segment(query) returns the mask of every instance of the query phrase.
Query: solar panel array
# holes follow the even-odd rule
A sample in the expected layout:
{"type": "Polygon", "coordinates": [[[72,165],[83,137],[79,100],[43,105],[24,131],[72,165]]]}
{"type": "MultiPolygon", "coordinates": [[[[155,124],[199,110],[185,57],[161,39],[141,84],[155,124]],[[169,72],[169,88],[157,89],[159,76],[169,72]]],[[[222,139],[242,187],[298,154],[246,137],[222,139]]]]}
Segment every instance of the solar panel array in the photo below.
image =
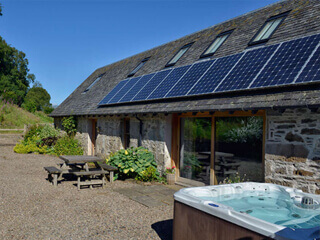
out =
{"type": "Polygon", "coordinates": [[[139,77],[127,79],[120,82],[98,105],[102,105],[158,99],[196,95],[251,89],[311,82],[320,81],[320,34],[302,38],[270,46],[253,49],[249,49],[241,53],[211,60],[207,60],[184,66],[172,69],[168,69],[139,77]]]}

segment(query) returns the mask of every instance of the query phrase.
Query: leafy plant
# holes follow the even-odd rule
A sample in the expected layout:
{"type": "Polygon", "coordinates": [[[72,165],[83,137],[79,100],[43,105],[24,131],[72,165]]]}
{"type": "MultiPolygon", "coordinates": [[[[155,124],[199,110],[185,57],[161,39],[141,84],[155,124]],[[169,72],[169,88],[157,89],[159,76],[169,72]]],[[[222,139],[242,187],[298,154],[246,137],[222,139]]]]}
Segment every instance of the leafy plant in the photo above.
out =
{"type": "Polygon", "coordinates": [[[20,142],[14,147],[14,151],[17,153],[25,154],[30,153],[35,153],[46,154],[53,153],[54,150],[46,145],[40,146],[38,146],[35,140],[31,138],[28,139],[28,140],[20,142]]]}
{"type": "MultiPolygon", "coordinates": [[[[150,151],[142,147],[134,148],[131,147],[125,150],[123,149],[111,155],[106,161],[109,164],[118,168],[118,173],[114,175],[116,180],[117,178],[122,179],[131,178],[135,178],[139,175],[142,179],[143,178],[150,173],[144,172],[150,167],[157,168],[157,165],[155,161],[154,156],[150,151]]],[[[158,170],[155,175],[159,176],[158,170]]]]}
{"type": "Polygon", "coordinates": [[[137,180],[145,182],[155,181],[158,180],[159,176],[159,174],[156,168],[152,166],[149,167],[145,170],[140,173],[142,174],[138,174],[135,178],[137,180]]]}
{"type": "Polygon", "coordinates": [[[64,129],[64,130],[67,134],[70,137],[74,137],[77,131],[77,123],[76,119],[72,116],[68,117],[64,117],[62,120],[62,125],[64,129]]]}
{"type": "Polygon", "coordinates": [[[50,137],[59,137],[60,133],[60,131],[56,129],[51,125],[44,125],[42,129],[40,131],[38,135],[40,138],[41,139],[47,138],[50,137]]]}
{"type": "Polygon", "coordinates": [[[25,139],[26,141],[31,138],[38,136],[39,136],[40,133],[44,127],[43,125],[35,125],[31,126],[29,130],[27,132],[24,137],[24,141],[25,139]]]}
{"type": "Polygon", "coordinates": [[[54,151],[56,155],[83,155],[83,150],[78,140],[68,136],[65,136],[57,140],[56,144],[54,147],[54,151]]]}

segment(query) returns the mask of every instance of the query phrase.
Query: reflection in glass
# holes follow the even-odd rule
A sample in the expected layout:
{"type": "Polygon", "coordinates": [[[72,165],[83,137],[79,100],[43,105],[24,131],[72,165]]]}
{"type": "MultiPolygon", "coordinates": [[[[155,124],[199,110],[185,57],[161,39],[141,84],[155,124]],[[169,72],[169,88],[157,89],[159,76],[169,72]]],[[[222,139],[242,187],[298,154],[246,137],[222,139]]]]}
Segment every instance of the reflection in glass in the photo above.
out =
{"type": "Polygon", "coordinates": [[[264,180],[262,157],[263,131],[263,117],[217,117],[215,123],[215,160],[214,167],[218,183],[224,182],[228,184],[228,180],[235,181],[246,181],[263,182],[264,180]]]}
{"type": "Polygon", "coordinates": [[[206,184],[210,184],[210,170],[211,136],[211,118],[181,118],[181,128],[180,147],[181,145],[180,154],[180,176],[186,178],[202,182],[206,184]]]}

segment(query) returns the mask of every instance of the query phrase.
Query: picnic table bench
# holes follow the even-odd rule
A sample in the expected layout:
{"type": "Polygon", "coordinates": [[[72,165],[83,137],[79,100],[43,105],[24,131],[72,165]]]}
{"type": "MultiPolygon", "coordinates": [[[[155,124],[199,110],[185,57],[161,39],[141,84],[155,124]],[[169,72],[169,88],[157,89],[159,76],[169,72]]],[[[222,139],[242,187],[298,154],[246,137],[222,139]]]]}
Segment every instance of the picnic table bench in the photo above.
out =
{"type": "Polygon", "coordinates": [[[102,188],[106,183],[106,176],[108,173],[110,183],[113,183],[114,173],[118,168],[111,166],[104,163],[104,159],[99,158],[95,156],[83,156],[67,155],[63,155],[58,157],[64,161],[62,164],[58,164],[60,168],[54,167],[45,167],[45,169],[48,173],[48,179],[52,182],[54,186],[57,186],[57,181],[62,178],[62,174],[72,174],[78,178],[77,181],[78,190],[83,185],[90,185],[90,188],[92,188],[92,185],[98,184],[102,184],[102,188]],[[89,168],[89,163],[94,163],[95,168],[89,168]],[[94,179],[95,176],[100,176],[101,180],[94,179]],[[85,180],[91,180],[89,181],[80,181],[84,179],[85,180]]]}
{"type": "Polygon", "coordinates": [[[102,184],[102,187],[103,189],[106,183],[105,178],[105,174],[109,173],[108,172],[103,170],[91,170],[87,171],[73,172],[71,173],[77,177],[77,187],[79,191],[82,185],[89,185],[92,190],[92,186],[96,184],[102,184]],[[83,178],[86,177],[92,177],[95,176],[101,176],[101,180],[99,179],[91,179],[93,178],[86,179],[83,178]],[[85,181],[81,181],[81,179],[85,179],[84,180],[85,181]]]}
{"type": "Polygon", "coordinates": [[[62,171],[59,169],[55,167],[51,166],[49,167],[44,167],[44,168],[48,173],[48,180],[55,186],[57,186],[58,176],[62,174],[62,171]]]}

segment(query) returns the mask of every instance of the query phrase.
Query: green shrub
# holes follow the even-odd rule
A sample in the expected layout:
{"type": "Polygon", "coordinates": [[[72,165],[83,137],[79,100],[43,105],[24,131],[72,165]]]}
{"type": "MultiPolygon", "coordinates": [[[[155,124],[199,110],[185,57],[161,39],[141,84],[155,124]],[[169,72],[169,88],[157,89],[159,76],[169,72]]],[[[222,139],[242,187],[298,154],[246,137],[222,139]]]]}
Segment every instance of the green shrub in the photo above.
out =
{"type": "Polygon", "coordinates": [[[38,134],[39,138],[42,139],[50,137],[59,137],[60,133],[61,132],[53,127],[54,126],[48,125],[44,125],[43,128],[41,128],[38,134]]]}
{"type": "Polygon", "coordinates": [[[62,125],[64,129],[64,130],[67,134],[70,138],[71,137],[75,136],[77,129],[77,123],[76,119],[72,116],[68,117],[64,117],[62,120],[62,125]]]}
{"type": "Polygon", "coordinates": [[[83,155],[83,150],[78,140],[68,136],[65,136],[57,140],[56,144],[54,147],[54,151],[56,155],[83,155]]]}
{"type": "MultiPolygon", "coordinates": [[[[157,168],[157,165],[155,161],[154,156],[150,151],[142,147],[136,148],[129,148],[125,150],[120,150],[112,155],[107,159],[107,163],[118,168],[118,172],[115,176],[115,179],[120,178],[120,179],[133,178],[145,178],[145,175],[147,175],[150,173],[144,172],[150,167],[157,168]]],[[[159,176],[157,169],[155,175],[159,176]]],[[[149,169],[149,172],[154,170],[149,169]]]]}
{"type": "Polygon", "coordinates": [[[137,180],[145,182],[155,181],[159,179],[159,174],[156,168],[152,166],[149,167],[145,170],[140,173],[142,174],[138,174],[135,178],[137,180]]]}
{"type": "Polygon", "coordinates": [[[43,125],[33,125],[33,127],[32,125],[26,134],[25,133],[24,140],[26,141],[31,138],[33,138],[37,136],[39,136],[40,133],[44,127],[43,125]]]}
{"type": "Polygon", "coordinates": [[[17,144],[14,148],[14,152],[23,154],[32,153],[48,154],[53,153],[53,148],[46,146],[48,145],[38,146],[35,140],[30,138],[30,139],[21,142],[17,144]]]}

